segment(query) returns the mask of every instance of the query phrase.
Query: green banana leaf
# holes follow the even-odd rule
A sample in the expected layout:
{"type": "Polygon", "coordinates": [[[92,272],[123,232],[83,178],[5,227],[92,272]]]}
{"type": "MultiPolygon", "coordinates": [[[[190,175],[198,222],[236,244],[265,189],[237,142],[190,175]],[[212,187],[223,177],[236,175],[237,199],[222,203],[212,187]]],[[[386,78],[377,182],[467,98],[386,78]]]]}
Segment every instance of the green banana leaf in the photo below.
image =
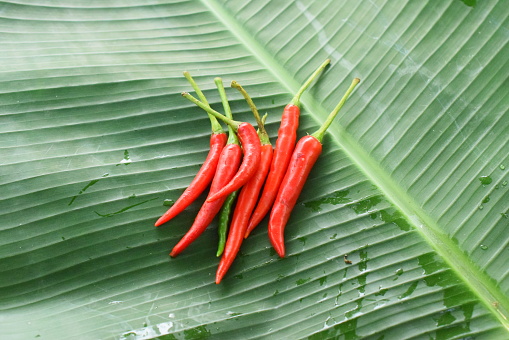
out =
{"type": "MultiPolygon", "coordinates": [[[[502,0],[387,1],[305,0],[280,1],[188,0],[21,0],[0,2],[0,218],[0,338],[5,339],[461,339],[509,339],[509,91],[508,74],[509,6],[502,0]],[[180,91],[193,91],[181,73],[186,69],[195,77],[214,109],[222,109],[213,78],[220,75],[226,84],[235,79],[246,88],[262,113],[268,112],[267,129],[274,142],[282,110],[309,74],[328,57],[332,64],[304,96],[299,137],[314,132],[339,100],[354,76],[362,80],[323,140],[323,152],[310,175],[286,229],[287,257],[281,260],[269,246],[265,220],[243,244],[240,255],[221,284],[214,284],[217,240],[216,222],[187,250],[173,260],[167,254],[193,222],[204,195],[174,220],[156,229],[152,225],[188,185],[208,153],[210,125],[205,113],[181,97],[180,91]]],[[[239,92],[227,88],[236,120],[254,121],[239,92]]]]}

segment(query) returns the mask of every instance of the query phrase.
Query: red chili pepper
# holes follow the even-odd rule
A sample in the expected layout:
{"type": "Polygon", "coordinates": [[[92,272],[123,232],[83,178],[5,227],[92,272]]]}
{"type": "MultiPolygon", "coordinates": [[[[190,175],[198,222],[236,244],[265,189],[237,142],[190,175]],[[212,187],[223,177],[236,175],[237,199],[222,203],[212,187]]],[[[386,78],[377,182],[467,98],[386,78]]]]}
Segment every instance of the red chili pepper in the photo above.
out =
{"type": "MultiPolygon", "coordinates": [[[[200,235],[210,224],[221,208],[226,198],[225,196],[223,199],[219,199],[212,202],[204,202],[197,215],[190,229],[171,251],[170,256],[175,257],[181,252],[200,235]]],[[[223,187],[231,180],[237,171],[239,166],[242,154],[241,147],[237,144],[227,144],[222,151],[215,175],[210,188],[209,196],[223,187]]]]}
{"type": "Polygon", "coordinates": [[[248,123],[241,123],[238,128],[237,133],[243,147],[244,157],[241,165],[237,173],[230,183],[214,194],[207,198],[207,201],[213,201],[227,196],[240,188],[249,181],[256,171],[260,160],[261,146],[259,138],[253,126],[248,123]]]}
{"type": "Polygon", "coordinates": [[[241,189],[235,208],[226,243],[225,248],[216,273],[216,284],[219,284],[233,262],[239,250],[245,235],[250,216],[255,206],[260,192],[271,164],[273,149],[264,127],[264,121],[266,117],[260,118],[256,107],[247,93],[238,83],[232,81],[232,87],[237,88],[243,95],[251,108],[258,123],[258,134],[262,144],[261,149],[261,155],[258,170],[251,178],[241,189]]]}
{"type": "MultiPolygon", "coordinates": [[[[239,167],[242,156],[242,152],[235,133],[231,127],[229,127],[229,135],[227,144],[222,150],[208,196],[213,194],[225,186],[233,178],[239,167]]],[[[211,202],[205,202],[200,209],[190,229],[172,250],[170,256],[175,257],[181,252],[200,235],[209,225],[220,210],[226,198],[211,202]]],[[[219,92],[227,118],[231,120],[232,116],[221,78],[215,78],[215,82],[219,92]]]]}
{"type": "MultiPolygon", "coordinates": [[[[211,182],[214,176],[221,152],[227,141],[226,133],[224,133],[221,126],[213,115],[209,115],[213,132],[210,139],[210,150],[205,161],[191,183],[170,209],[156,221],[155,226],[157,227],[167,222],[179,214],[193,202],[195,201],[211,182]]],[[[208,105],[208,103],[205,97],[193,79],[188,72],[184,72],[184,75],[188,80],[196,91],[202,102],[208,105]]]]}
{"type": "Polygon", "coordinates": [[[216,193],[206,198],[209,202],[220,198],[221,197],[225,197],[245,184],[252,176],[256,171],[259,164],[261,149],[261,143],[256,131],[252,125],[248,123],[235,121],[224,116],[202,103],[187,92],[183,92],[182,95],[186,98],[217,118],[222,120],[236,131],[238,137],[242,145],[244,156],[241,164],[239,170],[229,184],[216,193]]]}
{"type": "Polygon", "coordinates": [[[292,152],[295,146],[300,113],[300,98],[303,93],[317,76],[321,73],[330,62],[328,58],[308,79],[299,90],[290,103],[286,106],[282,115],[281,121],[271,166],[264,188],[258,203],[250,219],[248,230],[248,234],[259,224],[271,208],[275,199],[282,180],[289,163],[292,152]]]}
{"type": "Polygon", "coordinates": [[[336,107],[330,114],[320,129],[313,134],[301,138],[294,149],[289,165],[280,187],[270,215],[268,227],[269,240],[280,257],[285,257],[284,234],[284,229],[310,171],[318,158],[322,150],[321,142],[326,131],[354,88],[361,81],[357,78],[355,78],[346,93],[336,107]]]}
{"type": "MultiPolygon", "coordinates": [[[[239,250],[245,235],[250,215],[256,204],[260,190],[263,184],[270,166],[272,155],[272,145],[262,145],[260,165],[255,175],[243,186],[239,195],[230,227],[224,251],[216,273],[216,283],[219,284],[233,262],[239,250]]],[[[211,202],[215,203],[216,201],[211,202]]]]}

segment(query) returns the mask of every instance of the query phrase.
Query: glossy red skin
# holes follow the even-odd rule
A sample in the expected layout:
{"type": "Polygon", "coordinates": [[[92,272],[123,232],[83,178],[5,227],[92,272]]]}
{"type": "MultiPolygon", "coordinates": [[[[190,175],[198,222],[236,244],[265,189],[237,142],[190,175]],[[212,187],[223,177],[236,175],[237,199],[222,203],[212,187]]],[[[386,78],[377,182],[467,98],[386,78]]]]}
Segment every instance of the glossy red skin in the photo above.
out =
{"type": "Polygon", "coordinates": [[[264,188],[258,203],[250,219],[249,223],[248,230],[254,229],[262,220],[271,209],[288,166],[295,144],[297,137],[297,131],[299,124],[300,110],[298,106],[289,103],[285,108],[283,112],[271,166],[264,188]]]}
{"type": "Polygon", "coordinates": [[[248,123],[241,123],[238,128],[237,135],[242,145],[244,156],[242,162],[238,171],[230,182],[220,190],[207,198],[207,201],[213,201],[221,198],[225,198],[231,193],[239,189],[248,182],[250,178],[254,175],[258,168],[260,159],[261,149],[261,143],[258,135],[254,127],[248,123]]]}
{"type": "Polygon", "coordinates": [[[280,187],[272,209],[270,215],[268,227],[269,240],[280,257],[285,257],[284,232],[287,222],[300,194],[310,172],[322,151],[322,144],[314,137],[309,135],[300,139],[295,148],[293,153],[287,170],[280,187]]]}
{"type": "Polygon", "coordinates": [[[180,213],[199,197],[202,192],[206,189],[213,179],[221,153],[227,141],[227,137],[226,133],[211,134],[210,143],[210,150],[205,161],[191,183],[171,208],[156,221],[155,226],[159,226],[169,221],[180,213]]]}
{"type": "MultiPolygon", "coordinates": [[[[188,231],[171,251],[170,256],[175,257],[192,243],[196,238],[202,234],[220,210],[226,197],[210,202],[205,201],[198,213],[192,225],[188,231]]],[[[226,185],[233,178],[239,167],[242,156],[242,152],[240,146],[237,144],[227,144],[222,151],[210,189],[209,196],[213,194],[226,185]]]]}
{"type": "Polygon", "coordinates": [[[266,144],[261,146],[261,153],[260,164],[258,170],[245,185],[241,190],[234,211],[233,217],[230,226],[229,233],[223,254],[216,273],[216,283],[219,284],[233,262],[239,250],[245,235],[248,224],[249,218],[256,204],[260,192],[265,180],[270,167],[273,151],[272,145],[266,144]]]}

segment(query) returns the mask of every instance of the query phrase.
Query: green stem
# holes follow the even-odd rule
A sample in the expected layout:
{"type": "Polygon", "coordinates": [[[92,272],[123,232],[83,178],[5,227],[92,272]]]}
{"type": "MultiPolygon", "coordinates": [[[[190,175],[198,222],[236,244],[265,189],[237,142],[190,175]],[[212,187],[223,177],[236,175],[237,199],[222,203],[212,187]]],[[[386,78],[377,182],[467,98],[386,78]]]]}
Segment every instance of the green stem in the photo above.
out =
{"type": "MultiPolygon", "coordinates": [[[[200,99],[200,101],[204,103],[205,105],[209,106],[209,104],[206,98],[201,90],[188,71],[184,71],[183,74],[195,91],[200,99]]],[[[211,123],[212,131],[212,132],[217,134],[219,133],[223,133],[223,130],[221,126],[217,120],[213,115],[209,114],[209,118],[211,123]]]]}
{"type": "Polygon", "coordinates": [[[263,124],[264,126],[266,121],[266,120],[268,116],[268,113],[265,113],[261,118],[261,120],[263,124]]]}
{"type": "Polygon", "coordinates": [[[237,131],[239,126],[241,123],[233,120],[229,118],[214,110],[188,93],[186,92],[182,92],[181,95],[198,106],[204,110],[209,114],[213,115],[215,118],[219,119],[230,126],[235,130],[233,131],[237,131]]]}
{"type": "Polygon", "coordinates": [[[326,59],[319,67],[306,81],[301,87],[296,94],[290,103],[291,104],[298,106],[300,106],[300,98],[306,89],[308,88],[315,78],[317,78],[320,73],[329,65],[331,60],[330,59],[326,59]]]}
{"type": "Polygon", "coordinates": [[[346,92],[343,97],[334,109],[329,115],[326,120],[322,125],[316,132],[311,135],[317,139],[321,142],[326,131],[348,98],[349,96],[360,81],[360,79],[355,77],[350,86],[346,92]]]}
{"type": "Polygon", "coordinates": [[[262,145],[270,144],[269,138],[264,126],[264,120],[260,116],[255,104],[245,89],[236,81],[231,81],[231,87],[236,89],[242,94],[251,110],[257,122],[258,128],[258,133],[262,145]]]}
{"type": "MultiPolygon", "coordinates": [[[[223,106],[225,113],[226,117],[232,119],[233,119],[233,117],[231,109],[227,98],[222,79],[220,77],[216,77],[214,80],[215,84],[218,89],[223,106]]],[[[239,144],[239,142],[235,132],[232,128],[231,126],[228,126],[229,135],[228,139],[227,144],[239,144]]]]}

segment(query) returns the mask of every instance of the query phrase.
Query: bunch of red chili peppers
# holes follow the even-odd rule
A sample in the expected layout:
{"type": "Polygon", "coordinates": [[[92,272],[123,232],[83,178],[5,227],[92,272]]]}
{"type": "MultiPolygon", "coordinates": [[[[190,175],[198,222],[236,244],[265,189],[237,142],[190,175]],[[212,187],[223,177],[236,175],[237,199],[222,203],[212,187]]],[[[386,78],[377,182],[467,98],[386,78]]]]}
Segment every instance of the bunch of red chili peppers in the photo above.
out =
{"type": "Polygon", "coordinates": [[[217,254],[221,258],[216,274],[216,284],[220,282],[232,264],[240,248],[242,242],[270,211],[268,226],[268,235],[272,245],[280,257],[285,257],[284,230],[293,208],[311,170],[322,150],[321,142],[327,129],[359,81],[356,77],[343,97],[320,128],[315,133],[303,137],[296,143],[300,112],[300,98],[304,92],[329,64],[331,60],[326,60],[305,82],[289,104],[284,109],[274,150],[264,127],[266,115],[261,118],[253,101],[241,85],[234,81],[230,85],[241,92],[252,111],[257,123],[258,131],[249,123],[232,120],[232,114],[221,78],[215,78],[215,83],[218,89],[224,110],[224,115],[212,109],[204,95],[188,72],[183,73],[195,91],[199,99],[186,92],[182,92],[183,96],[207,112],[211,121],[212,131],[209,154],[199,171],[189,186],[168,211],[156,221],[155,226],[159,226],[175,217],[201,195],[210,184],[209,193],[189,230],[173,248],[170,254],[174,258],[192,243],[211,223],[219,213],[219,244],[217,254]],[[229,132],[227,136],[217,119],[227,124],[229,132]]]}

